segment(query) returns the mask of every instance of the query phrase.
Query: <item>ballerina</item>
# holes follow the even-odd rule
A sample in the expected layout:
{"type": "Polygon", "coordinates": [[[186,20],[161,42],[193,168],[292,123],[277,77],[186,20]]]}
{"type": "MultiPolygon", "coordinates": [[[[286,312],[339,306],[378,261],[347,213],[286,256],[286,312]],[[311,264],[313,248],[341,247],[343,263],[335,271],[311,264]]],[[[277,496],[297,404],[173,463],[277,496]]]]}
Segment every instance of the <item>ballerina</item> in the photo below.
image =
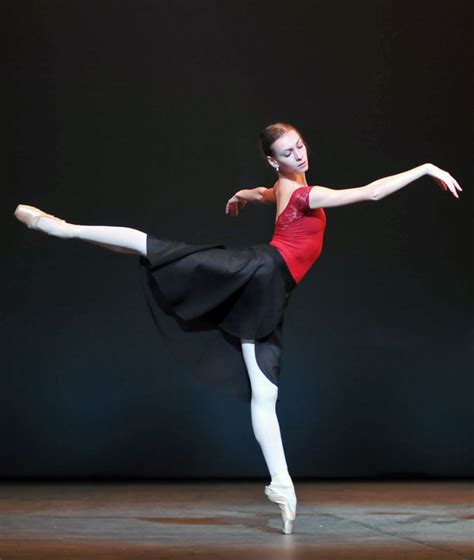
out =
{"type": "Polygon", "coordinates": [[[306,179],[309,163],[306,145],[300,132],[289,123],[272,123],[259,134],[262,150],[267,161],[276,171],[278,179],[273,186],[239,190],[226,202],[225,213],[236,217],[249,202],[276,204],[275,228],[270,243],[237,249],[215,244],[199,245],[166,239],[128,227],[75,225],[32,206],[19,204],[14,215],[30,228],[64,239],[78,239],[91,242],[116,252],[139,255],[144,292],[151,314],[161,336],[175,356],[206,382],[237,398],[250,402],[252,426],[255,437],[261,448],[272,482],[264,488],[265,495],[280,508],[284,534],[291,534],[296,516],[297,498],[286,460],[276,410],[282,351],[282,329],[285,310],[292,292],[317,260],[322,251],[326,220],[324,209],[366,201],[378,201],[426,175],[431,177],[444,189],[457,198],[462,188],[449,173],[430,163],[425,163],[398,174],[378,179],[364,186],[342,189],[308,185],[306,179]]]}

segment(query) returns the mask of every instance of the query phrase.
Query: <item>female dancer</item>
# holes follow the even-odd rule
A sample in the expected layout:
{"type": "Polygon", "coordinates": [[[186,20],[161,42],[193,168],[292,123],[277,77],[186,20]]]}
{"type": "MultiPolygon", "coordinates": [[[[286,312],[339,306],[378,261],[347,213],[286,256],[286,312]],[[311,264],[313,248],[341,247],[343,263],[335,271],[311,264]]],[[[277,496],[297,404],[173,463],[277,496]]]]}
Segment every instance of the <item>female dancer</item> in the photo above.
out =
{"type": "Polygon", "coordinates": [[[449,190],[458,199],[461,188],[452,175],[427,162],[405,172],[376,180],[362,187],[335,190],[319,186],[308,186],[305,174],[309,166],[305,142],[297,129],[288,123],[273,123],[260,132],[261,146],[267,161],[277,172],[278,180],[272,188],[260,187],[238,191],[226,204],[226,213],[235,217],[248,202],[276,203],[275,228],[270,242],[243,249],[234,249],[219,245],[196,245],[166,239],[125,227],[74,225],[31,206],[19,205],[14,215],[29,227],[57,237],[83,239],[117,252],[139,254],[146,298],[155,323],[169,347],[199,376],[236,397],[250,401],[252,426],[263,453],[272,482],[264,488],[266,496],[280,507],[284,533],[292,533],[297,501],[292,480],[288,472],[276,411],[282,347],[281,336],[284,312],[292,289],[298,284],[320,255],[326,223],[324,208],[382,199],[424,175],[432,176],[444,190],[449,190]]]}

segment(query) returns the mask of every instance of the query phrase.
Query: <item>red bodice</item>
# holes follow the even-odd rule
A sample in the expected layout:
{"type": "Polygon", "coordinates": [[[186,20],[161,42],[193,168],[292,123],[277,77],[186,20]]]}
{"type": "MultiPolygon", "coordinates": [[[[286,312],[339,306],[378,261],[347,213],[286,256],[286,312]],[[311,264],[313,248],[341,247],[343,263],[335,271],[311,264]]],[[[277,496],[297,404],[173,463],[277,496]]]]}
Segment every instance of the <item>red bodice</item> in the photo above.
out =
{"type": "Polygon", "coordinates": [[[297,285],[321,254],[326,223],[325,211],[321,208],[311,209],[309,205],[309,192],[314,187],[308,186],[295,188],[286,207],[279,216],[275,225],[273,236],[269,244],[277,248],[283,257],[297,285]]]}

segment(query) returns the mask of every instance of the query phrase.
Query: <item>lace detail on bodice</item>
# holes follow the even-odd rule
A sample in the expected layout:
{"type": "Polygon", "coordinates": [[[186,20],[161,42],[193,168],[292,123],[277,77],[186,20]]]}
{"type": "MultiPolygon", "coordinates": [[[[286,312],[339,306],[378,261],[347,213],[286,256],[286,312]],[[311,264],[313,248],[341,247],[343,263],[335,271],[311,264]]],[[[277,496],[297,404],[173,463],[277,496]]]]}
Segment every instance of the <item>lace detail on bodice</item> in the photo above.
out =
{"type": "Polygon", "coordinates": [[[293,191],[287,204],[287,205],[283,211],[278,217],[275,225],[280,229],[284,229],[293,223],[296,219],[301,217],[309,206],[309,191],[311,187],[299,187],[293,191]]]}

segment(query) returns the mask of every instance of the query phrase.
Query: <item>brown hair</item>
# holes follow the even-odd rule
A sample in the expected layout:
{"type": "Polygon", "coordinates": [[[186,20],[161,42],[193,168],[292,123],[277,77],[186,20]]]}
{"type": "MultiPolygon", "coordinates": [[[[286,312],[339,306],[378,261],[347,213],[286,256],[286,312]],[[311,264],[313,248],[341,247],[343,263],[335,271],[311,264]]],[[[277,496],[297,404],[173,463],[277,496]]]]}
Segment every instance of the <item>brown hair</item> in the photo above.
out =
{"type": "Polygon", "coordinates": [[[299,130],[291,124],[282,122],[276,122],[278,123],[273,123],[264,128],[259,134],[261,150],[262,150],[264,156],[273,156],[273,152],[272,147],[273,143],[280,137],[287,132],[291,130],[295,130],[300,136],[305,144],[306,145],[299,130]]]}

